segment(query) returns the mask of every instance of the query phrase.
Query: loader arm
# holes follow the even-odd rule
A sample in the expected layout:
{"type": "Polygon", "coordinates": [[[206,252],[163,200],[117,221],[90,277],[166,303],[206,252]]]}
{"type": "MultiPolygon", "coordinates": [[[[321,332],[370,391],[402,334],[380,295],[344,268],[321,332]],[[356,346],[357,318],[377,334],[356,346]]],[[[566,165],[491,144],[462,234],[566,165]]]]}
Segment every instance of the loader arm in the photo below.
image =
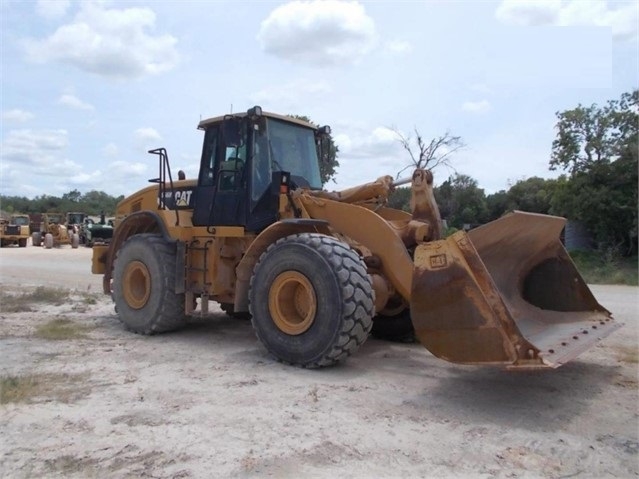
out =
{"type": "Polygon", "coordinates": [[[406,301],[410,301],[413,263],[404,243],[392,225],[379,215],[367,208],[358,205],[302,194],[299,199],[304,209],[311,218],[326,220],[333,230],[345,236],[366,247],[370,252],[381,260],[381,271],[395,289],[406,301]]]}

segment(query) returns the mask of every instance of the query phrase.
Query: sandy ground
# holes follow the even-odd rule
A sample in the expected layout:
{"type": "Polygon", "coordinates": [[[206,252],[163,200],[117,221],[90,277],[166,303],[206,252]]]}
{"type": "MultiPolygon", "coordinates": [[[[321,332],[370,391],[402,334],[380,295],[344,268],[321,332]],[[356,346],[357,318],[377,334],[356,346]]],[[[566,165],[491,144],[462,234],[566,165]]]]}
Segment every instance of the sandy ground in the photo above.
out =
{"type": "Polygon", "coordinates": [[[184,331],[145,338],[126,332],[116,318],[109,298],[99,295],[95,304],[86,293],[100,292],[100,277],[90,275],[90,250],[64,248],[51,250],[30,247],[0,249],[0,287],[5,291],[29,291],[38,285],[60,285],[78,292],[62,306],[34,305],[34,312],[0,312],[0,373],[4,378],[34,376],[45,385],[26,402],[0,404],[0,477],[163,477],[171,478],[246,477],[336,477],[629,478],[639,476],[638,348],[637,335],[638,289],[633,287],[593,286],[594,295],[626,326],[559,370],[521,373],[449,364],[434,357],[419,345],[391,344],[370,338],[355,356],[335,368],[309,371],[282,365],[271,359],[256,340],[249,322],[230,319],[220,312],[193,319],[184,331]],[[37,327],[57,318],[86,329],[84,338],[61,340],[41,339],[36,333],[37,327]]]}

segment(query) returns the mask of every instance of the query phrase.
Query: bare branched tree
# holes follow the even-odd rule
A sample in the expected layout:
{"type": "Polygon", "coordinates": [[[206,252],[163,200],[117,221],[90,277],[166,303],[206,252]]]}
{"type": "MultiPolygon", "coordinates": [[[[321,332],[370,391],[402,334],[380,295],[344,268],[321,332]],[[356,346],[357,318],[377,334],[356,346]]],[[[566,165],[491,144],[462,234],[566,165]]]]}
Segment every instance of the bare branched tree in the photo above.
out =
{"type": "Polygon", "coordinates": [[[395,127],[388,128],[396,134],[399,142],[402,146],[410,155],[412,162],[397,173],[398,178],[401,173],[410,168],[425,168],[432,169],[440,165],[446,166],[456,172],[450,163],[451,156],[456,152],[466,146],[461,137],[452,135],[448,130],[444,135],[433,138],[427,143],[416,127],[414,129],[415,139],[410,135],[406,136],[395,127]]]}

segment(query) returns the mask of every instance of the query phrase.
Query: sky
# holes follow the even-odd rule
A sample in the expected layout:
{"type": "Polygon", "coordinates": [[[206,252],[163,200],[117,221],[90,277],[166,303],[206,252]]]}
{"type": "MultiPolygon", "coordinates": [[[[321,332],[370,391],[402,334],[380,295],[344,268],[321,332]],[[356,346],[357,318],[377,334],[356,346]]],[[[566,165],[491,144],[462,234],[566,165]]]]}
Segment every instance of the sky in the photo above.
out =
{"type": "Polygon", "coordinates": [[[145,153],[151,148],[166,147],[174,173],[183,168],[189,178],[197,175],[203,134],[196,128],[201,119],[261,106],[265,111],[309,116],[316,124],[330,125],[339,151],[337,176],[325,188],[337,190],[365,183],[387,174],[394,176],[411,162],[395,131],[414,141],[416,129],[427,140],[449,133],[462,138],[466,147],[450,156],[452,168],[441,166],[434,170],[436,186],[456,172],[472,176],[488,194],[509,188],[514,182],[535,176],[552,179],[562,172],[548,170],[557,112],[583,105],[603,104],[639,87],[639,2],[592,0],[415,1],[349,1],[327,0],[278,2],[258,1],[136,1],[0,0],[0,194],[10,196],[62,195],[69,192],[99,190],[114,196],[128,195],[144,187],[158,174],[157,157],[145,153]]]}

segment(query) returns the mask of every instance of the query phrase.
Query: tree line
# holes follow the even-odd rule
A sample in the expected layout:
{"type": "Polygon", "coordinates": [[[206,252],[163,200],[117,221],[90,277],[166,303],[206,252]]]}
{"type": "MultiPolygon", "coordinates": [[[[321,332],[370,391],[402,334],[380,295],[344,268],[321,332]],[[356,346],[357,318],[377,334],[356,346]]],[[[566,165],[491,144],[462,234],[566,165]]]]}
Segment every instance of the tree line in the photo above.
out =
{"type": "MultiPolygon", "coordinates": [[[[557,136],[552,145],[549,169],[565,171],[558,179],[529,178],[517,182],[508,189],[487,195],[474,178],[457,172],[434,190],[442,217],[450,228],[457,229],[476,226],[497,219],[505,213],[516,209],[525,211],[562,216],[581,222],[592,235],[598,248],[626,255],[637,254],[637,222],[639,131],[639,90],[634,90],[604,105],[578,106],[573,109],[557,113],[557,136]]],[[[0,196],[0,207],[7,213],[32,213],[81,211],[91,215],[114,214],[117,203],[125,197],[113,197],[102,191],[93,191],[83,194],[76,189],[59,197],[43,195],[31,199],[13,196],[0,196]]],[[[463,146],[462,139],[448,133],[428,142],[416,130],[416,152],[412,152],[412,138],[399,135],[398,140],[409,153],[414,166],[431,168],[439,164],[450,165],[450,154],[463,146]]],[[[320,160],[323,181],[327,182],[333,177],[338,166],[338,147],[329,139],[329,146],[322,149],[324,156],[320,160]]],[[[397,188],[389,198],[389,206],[409,211],[410,188],[397,188]]],[[[309,121],[307,117],[290,115],[309,121]]]]}
{"type": "Polygon", "coordinates": [[[70,212],[82,212],[90,215],[97,216],[103,213],[108,216],[113,216],[117,205],[125,196],[114,197],[102,191],[90,191],[83,194],[75,189],[59,197],[50,195],[41,195],[31,199],[25,197],[15,196],[0,196],[0,204],[3,211],[9,214],[18,213],[33,214],[53,212],[65,213],[70,212]]]}
{"type": "MultiPolygon", "coordinates": [[[[592,235],[598,249],[627,256],[637,255],[638,219],[639,90],[623,94],[619,100],[611,100],[601,107],[595,104],[588,107],[580,105],[573,109],[557,113],[557,136],[552,145],[549,169],[565,171],[556,179],[545,179],[534,177],[519,181],[506,190],[487,195],[478,185],[477,181],[467,175],[456,173],[434,189],[442,217],[450,228],[459,229],[489,222],[514,209],[561,216],[580,222],[592,235]]],[[[410,188],[398,188],[390,199],[390,206],[409,211],[410,188]]]]}

